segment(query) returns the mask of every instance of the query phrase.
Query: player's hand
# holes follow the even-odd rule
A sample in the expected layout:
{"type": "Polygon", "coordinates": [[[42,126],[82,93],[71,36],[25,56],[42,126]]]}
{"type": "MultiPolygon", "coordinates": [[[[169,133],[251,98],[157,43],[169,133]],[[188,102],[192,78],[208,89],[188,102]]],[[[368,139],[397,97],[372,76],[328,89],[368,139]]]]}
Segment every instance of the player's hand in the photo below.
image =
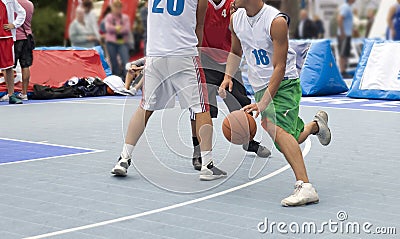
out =
{"type": "Polygon", "coordinates": [[[231,92],[232,91],[233,83],[231,79],[229,79],[225,78],[221,84],[218,90],[218,92],[221,98],[225,99],[227,95],[226,94],[226,90],[228,87],[229,92],[231,92]]]}
{"type": "Polygon", "coordinates": [[[261,111],[262,113],[267,107],[267,105],[261,102],[257,103],[249,104],[241,109],[247,113],[256,112],[255,117],[256,119],[259,115],[261,111]]]}
{"type": "Polygon", "coordinates": [[[230,6],[230,15],[231,15],[235,12],[236,12],[237,9],[235,5],[235,2],[233,1],[230,6]]]}
{"type": "Polygon", "coordinates": [[[4,30],[8,31],[15,28],[14,24],[4,24],[3,27],[4,30]]]}
{"type": "Polygon", "coordinates": [[[139,75],[144,68],[144,66],[141,66],[131,65],[131,68],[127,71],[131,74],[134,75],[135,78],[139,75]]]}

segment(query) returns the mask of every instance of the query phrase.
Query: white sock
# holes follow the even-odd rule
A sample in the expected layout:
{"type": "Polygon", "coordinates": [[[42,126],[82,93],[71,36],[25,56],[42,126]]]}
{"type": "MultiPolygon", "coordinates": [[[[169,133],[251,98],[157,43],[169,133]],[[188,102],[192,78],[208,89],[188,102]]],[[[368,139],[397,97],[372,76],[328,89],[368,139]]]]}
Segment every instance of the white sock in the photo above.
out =
{"type": "Polygon", "coordinates": [[[212,160],[212,151],[201,151],[202,163],[203,166],[207,166],[212,160]]]}
{"type": "Polygon", "coordinates": [[[128,144],[125,143],[123,146],[122,152],[121,153],[121,157],[123,158],[130,159],[132,157],[132,153],[134,149],[135,146],[128,144]]]}

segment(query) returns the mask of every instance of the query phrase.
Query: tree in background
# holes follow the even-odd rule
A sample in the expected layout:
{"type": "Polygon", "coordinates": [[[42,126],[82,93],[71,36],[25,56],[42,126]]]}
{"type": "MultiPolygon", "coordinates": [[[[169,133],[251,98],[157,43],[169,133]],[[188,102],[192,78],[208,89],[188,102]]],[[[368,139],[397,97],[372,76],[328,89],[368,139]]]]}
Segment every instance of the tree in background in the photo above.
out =
{"type": "Polygon", "coordinates": [[[64,28],[65,22],[65,17],[67,6],[67,0],[31,0],[35,7],[34,15],[32,21],[32,27],[35,37],[36,42],[38,46],[46,46],[63,45],[64,28]]]}

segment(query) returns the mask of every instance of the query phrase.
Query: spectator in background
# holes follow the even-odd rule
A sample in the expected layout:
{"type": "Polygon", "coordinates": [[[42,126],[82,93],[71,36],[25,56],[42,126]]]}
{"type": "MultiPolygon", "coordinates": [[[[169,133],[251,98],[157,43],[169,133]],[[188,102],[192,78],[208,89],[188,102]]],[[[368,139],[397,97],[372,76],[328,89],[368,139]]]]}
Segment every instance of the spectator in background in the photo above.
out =
{"type": "Polygon", "coordinates": [[[105,18],[111,11],[111,7],[109,6],[108,5],[104,12],[100,18],[99,30],[101,42],[103,43],[105,40],[106,31],[105,24],[105,18]]]}
{"type": "Polygon", "coordinates": [[[98,45],[99,44],[101,39],[99,31],[98,22],[98,20],[96,14],[92,11],[93,7],[93,1],[91,0],[83,0],[82,3],[82,7],[84,10],[84,16],[85,22],[90,31],[94,33],[96,37],[97,41],[96,45],[98,45]]]}
{"type": "Polygon", "coordinates": [[[147,36],[147,25],[148,7],[148,0],[144,0],[144,4],[141,8],[140,11],[140,15],[143,28],[143,32],[144,48],[144,55],[146,55],[147,36]]]}
{"type": "Polygon", "coordinates": [[[126,75],[126,71],[125,66],[129,59],[129,50],[128,46],[130,26],[130,21],[128,16],[122,13],[122,3],[119,1],[114,1],[111,6],[111,13],[108,14],[105,19],[106,36],[105,38],[106,42],[106,46],[111,62],[112,74],[122,77],[126,75]],[[121,64],[123,66],[123,73],[121,74],[121,64]],[[120,66],[118,60],[119,55],[121,62],[120,66]]]}
{"type": "Polygon", "coordinates": [[[319,39],[324,38],[325,31],[323,23],[318,15],[314,15],[314,23],[316,30],[316,37],[319,39]]]}
{"type": "Polygon", "coordinates": [[[16,28],[18,28],[24,23],[25,19],[26,13],[23,7],[15,0],[8,0],[6,1],[2,0],[0,3],[0,69],[3,72],[7,88],[8,94],[1,99],[5,101],[8,100],[10,104],[22,104],[22,101],[14,95],[14,77],[13,73],[14,59],[13,46],[14,48],[14,42],[16,39],[16,28]]]}
{"type": "Polygon", "coordinates": [[[391,38],[393,40],[399,41],[400,39],[400,0],[397,0],[397,3],[390,8],[389,11],[387,19],[388,24],[390,33],[389,38],[391,38]]]}
{"type": "Polygon", "coordinates": [[[87,25],[85,21],[84,13],[84,9],[80,7],[77,7],[74,21],[70,24],[69,29],[69,38],[73,47],[81,47],[90,48],[95,46],[97,42],[97,37],[87,25]]]}
{"type": "Polygon", "coordinates": [[[368,9],[367,14],[367,21],[365,37],[368,38],[369,34],[370,31],[374,22],[375,18],[375,10],[373,9],[368,9]]]}
{"type": "Polygon", "coordinates": [[[342,4],[339,11],[338,18],[338,42],[340,59],[339,60],[339,67],[343,78],[352,78],[352,76],[347,74],[346,70],[348,62],[348,58],[350,57],[351,47],[351,42],[353,30],[353,14],[351,6],[357,0],[347,0],[346,3],[342,4]]]}
{"type": "Polygon", "coordinates": [[[135,46],[132,55],[138,54],[140,51],[141,47],[141,43],[143,39],[143,33],[144,35],[142,20],[140,16],[140,11],[137,11],[136,13],[135,20],[132,27],[132,31],[134,39],[134,42],[135,46]]]}
{"type": "Polygon", "coordinates": [[[314,24],[312,20],[308,18],[308,12],[304,9],[303,8],[300,12],[300,20],[297,27],[296,26],[295,36],[294,34],[295,39],[312,39],[317,37],[316,33],[316,29],[314,24]]]}
{"type": "Polygon", "coordinates": [[[360,29],[361,23],[360,18],[358,14],[358,10],[356,9],[357,8],[353,9],[353,32],[352,37],[357,38],[361,37],[360,36],[360,29]]]}
{"type": "Polygon", "coordinates": [[[28,38],[29,34],[32,37],[31,23],[34,10],[34,6],[32,2],[28,0],[18,0],[18,2],[24,9],[26,13],[26,17],[24,22],[22,26],[16,30],[16,40],[14,43],[14,52],[15,60],[14,67],[16,67],[18,60],[21,67],[22,73],[22,91],[16,96],[20,99],[24,101],[28,100],[27,93],[30,77],[30,67],[33,61],[33,55],[32,51],[33,49],[31,43],[28,38]]]}

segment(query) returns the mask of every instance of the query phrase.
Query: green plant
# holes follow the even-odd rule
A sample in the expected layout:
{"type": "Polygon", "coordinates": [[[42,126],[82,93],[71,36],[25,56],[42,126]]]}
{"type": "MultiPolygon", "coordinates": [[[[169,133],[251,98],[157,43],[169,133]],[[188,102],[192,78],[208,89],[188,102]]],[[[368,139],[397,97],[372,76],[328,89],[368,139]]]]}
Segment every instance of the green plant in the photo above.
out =
{"type": "Polygon", "coordinates": [[[65,14],[61,13],[57,10],[51,7],[45,7],[41,8],[36,8],[32,21],[32,28],[34,33],[37,46],[46,46],[63,45],[63,41],[65,21],[65,14]]]}

